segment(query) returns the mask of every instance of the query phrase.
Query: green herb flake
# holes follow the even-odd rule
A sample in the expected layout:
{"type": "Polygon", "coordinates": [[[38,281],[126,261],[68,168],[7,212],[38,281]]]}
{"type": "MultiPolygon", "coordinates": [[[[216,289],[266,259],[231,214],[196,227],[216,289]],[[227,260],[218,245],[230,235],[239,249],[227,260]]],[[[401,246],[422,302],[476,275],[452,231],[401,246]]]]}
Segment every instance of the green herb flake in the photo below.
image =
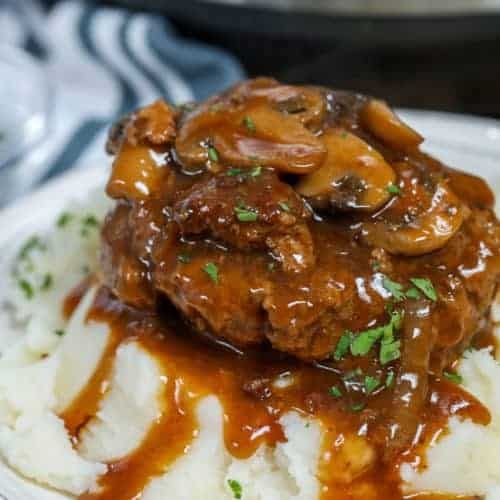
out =
{"type": "Polygon", "coordinates": [[[20,250],[18,256],[19,259],[24,260],[28,258],[30,254],[33,250],[38,249],[42,251],[46,250],[46,247],[38,236],[35,235],[28,239],[27,241],[20,250]]]}
{"type": "Polygon", "coordinates": [[[65,335],[65,331],[61,329],[56,329],[54,332],[54,334],[60,337],[64,336],[65,335]]]}
{"type": "Polygon", "coordinates": [[[399,187],[395,184],[391,184],[387,186],[387,192],[392,195],[397,195],[401,194],[401,191],[399,187]]]}
{"type": "Polygon", "coordinates": [[[344,132],[341,132],[340,136],[342,139],[346,139],[348,136],[348,135],[346,131],[342,131],[344,132]]]}
{"type": "Polygon", "coordinates": [[[219,282],[218,268],[216,264],[212,262],[209,262],[204,265],[203,270],[210,278],[215,284],[218,284],[219,282]]]}
{"type": "Polygon", "coordinates": [[[278,203],[278,204],[281,209],[286,212],[290,212],[290,208],[288,204],[285,202],[282,201],[278,203]]]}
{"type": "Polygon", "coordinates": [[[232,479],[228,479],[227,481],[228,485],[231,490],[233,494],[233,497],[238,500],[242,499],[242,487],[240,483],[236,480],[232,479]]]}
{"type": "Polygon", "coordinates": [[[305,428],[309,428],[310,426],[310,422],[308,421],[307,423],[306,421],[305,428]]]}
{"type": "Polygon", "coordinates": [[[379,358],[382,365],[388,364],[390,362],[400,358],[401,354],[400,349],[401,344],[400,340],[396,340],[394,337],[394,332],[398,330],[401,326],[403,317],[402,313],[394,310],[391,314],[391,320],[387,328],[385,328],[383,334],[380,346],[379,358]]]}
{"type": "Polygon", "coordinates": [[[368,395],[372,393],[372,392],[380,386],[380,380],[375,377],[374,377],[367,375],[364,380],[364,384],[365,392],[368,395]]]}
{"type": "Polygon", "coordinates": [[[373,261],[372,265],[372,269],[374,272],[378,272],[381,268],[381,266],[379,262],[377,261],[373,261]]]}
{"type": "Polygon", "coordinates": [[[57,227],[61,228],[65,227],[74,219],[74,215],[68,212],[62,212],[56,222],[57,227]]]}
{"type": "Polygon", "coordinates": [[[460,384],[463,382],[463,378],[459,374],[451,372],[444,371],[443,374],[444,377],[448,380],[455,384],[460,384]]]}
{"type": "Polygon", "coordinates": [[[181,263],[186,264],[190,262],[191,261],[191,257],[188,253],[184,252],[183,253],[179,253],[177,256],[177,261],[181,263]]]}
{"type": "Polygon", "coordinates": [[[428,298],[433,301],[437,301],[438,297],[437,293],[432,283],[429,279],[425,278],[411,278],[410,280],[413,285],[417,288],[428,298]]]}
{"type": "Polygon", "coordinates": [[[385,326],[375,328],[371,329],[361,332],[355,336],[350,345],[351,354],[355,356],[362,356],[367,354],[378,340],[383,336],[385,326]]]}
{"type": "Polygon", "coordinates": [[[272,272],[275,270],[276,263],[274,262],[269,262],[267,266],[267,269],[272,272]]]}
{"type": "Polygon", "coordinates": [[[392,280],[386,276],[384,276],[383,281],[383,287],[389,292],[390,292],[395,301],[402,301],[405,297],[403,290],[403,286],[399,283],[392,280]]]}
{"type": "Polygon", "coordinates": [[[242,222],[254,222],[258,219],[258,214],[255,212],[243,206],[238,206],[234,208],[234,209],[237,219],[242,222]]]}
{"type": "Polygon", "coordinates": [[[216,162],[220,161],[219,160],[219,156],[217,150],[213,147],[212,146],[208,148],[208,157],[211,161],[216,162]]]}
{"type": "Polygon", "coordinates": [[[262,166],[258,165],[257,165],[252,168],[248,170],[249,169],[235,168],[230,168],[226,173],[227,176],[233,176],[255,177],[253,178],[260,176],[262,172],[262,166]]]}
{"type": "Polygon", "coordinates": [[[342,397],[342,393],[340,389],[336,386],[332,386],[331,388],[330,386],[329,393],[330,395],[336,398],[338,398],[342,397]]]}
{"type": "Polygon", "coordinates": [[[388,373],[385,381],[385,385],[387,388],[391,387],[394,381],[395,375],[392,371],[388,373]]]}
{"type": "Polygon", "coordinates": [[[346,355],[349,350],[353,337],[353,333],[350,331],[345,331],[343,335],[340,338],[336,346],[335,350],[333,354],[333,359],[336,361],[340,361],[346,355]]]}
{"type": "Polygon", "coordinates": [[[96,216],[92,214],[87,214],[82,220],[83,225],[89,227],[97,227],[99,226],[99,222],[96,216]]]}
{"type": "Polygon", "coordinates": [[[420,297],[420,293],[417,288],[413,287],[411,287],[411,288],[407,290],[405,294],[407,298],[414,299],[419,299],[420,297]]]}
{"type": "Polygon", "coordinates": [[[350,410],[353,412],[361,412],[365,407],[365,403],[357,403],[350,406],[350,410]]]}
{"type": "Polygon", "coordinates": [[[226,173],[227,176],[236,176],[244,174],[245,172],[243,169],[239,168],[230,168],[226,173]]]}
{"type": "Polygon", "coordinates": [[[257,177],[261,175],[262,171],[262,166],[258,165],[257,165],[251,169],[249,175],[252,177],[257,177]]]}
{"type": "Polygon", "coordinates": [[[44,291],[50,289],[53,283],[53,278],[52,274],[48,273],[46,273],[43,278],[41,285],[40,284],[40,289],[44,291]]]}
{"type": "Polygon", "coordinates": [[[19,282],[19,286],[22,291],[27,299],[32,299],[34,295],[34,291],[32,286],[27,280],[21,279],[19,282]]]}
{"type": "Polygon", "coordinates": [[[379,358],[382,365],[386,365],[392,361],[399,359],[401,356],[400,348],[401,344],[400,340],[386,341],[382,340],[380,350],[379,358]]]}
{"type": "Polygon", "coordinates": [[[350,345],[352,355],[357,356],[364,356],[369,352],[378,340],[385,339],[391,341],[393,340],[393,335],[395,330],[399,329],[402,317],[401,318],[401,313],[392,311],[390,321],[385,325],[369,329],[361,332],[354,337],[350,345]]]}
{"type": "Polygon", "coordinates": [[[242,121],[243,125],[247,128],[247,130],[253,134],[256,132],[256,127],[254,122],[250,116],[245,116],[242,121]]]}

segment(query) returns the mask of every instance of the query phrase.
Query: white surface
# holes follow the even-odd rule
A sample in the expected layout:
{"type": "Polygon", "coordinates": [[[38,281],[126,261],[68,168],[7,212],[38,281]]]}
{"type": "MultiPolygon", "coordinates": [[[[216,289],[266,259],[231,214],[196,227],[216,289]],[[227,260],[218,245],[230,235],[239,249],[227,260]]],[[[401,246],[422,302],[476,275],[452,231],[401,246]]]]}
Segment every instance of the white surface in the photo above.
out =
{"type": "MultiPolygon", "coordinates": [[[[487,179],[495,190],[500,190],[500,123],[492,120],[439,113],[430,113],[414,111],[403,111],[400,115],[427,138],[424,148],[449,165],[481,175],[487,179]]],[[[0,213],[0,276],[5,276],[8,271],[8,261],[20,237],[35,231],[40,232],[44,226],[48,226],[69,201],[76,199],[83,200],[91,190],[103,183],[107,173],[105,166],[98,166],[91,169],[73,171],[20,201],[0,213]]],[[[8,468],[0,464],[0,495],[9,500],[59,500],[64,497],[54,492],[43,489],[19,478],[8,468]]],[[[6,318],[0,316],[0,328],[7,328],[6,318]]],[[[5,290],[0,289],[0,297],[5,290]]]]}

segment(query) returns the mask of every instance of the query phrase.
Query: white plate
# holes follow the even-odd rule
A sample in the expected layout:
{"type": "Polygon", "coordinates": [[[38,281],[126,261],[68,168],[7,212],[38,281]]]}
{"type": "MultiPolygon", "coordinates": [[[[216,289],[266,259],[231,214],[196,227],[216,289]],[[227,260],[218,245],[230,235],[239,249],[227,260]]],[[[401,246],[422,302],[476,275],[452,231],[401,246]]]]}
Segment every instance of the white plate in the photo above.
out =
{"type": "MultiPolygon", "coordinates": [[[[495,191],[500,192],[500,122],[494,120],[453,114],[406,110],[402,110],[400,115],[426,138],[423,148],[449,165],[484,177],[491,185],[495,191]]],[[[5,277],[8,270],[8,257],[21,238],[35,231],[39,232],[49,225],[70,200],[75,199],[83,200],[90,191],[99,186],[103,185],[107,174],[107,168],[103,166],[89,169],[81,169],[70,172],[0,212],[0,278],[5,277]]],[[[44,489],[20,478],[8,468],[0,462],[0,496],[7,500],[60,500],[66,497],[55,492],[44,489]]],[[[5,293],[5,288],[0,293],[5,293]]],[[[0,282],[5,283],[3,278],[0,282]]]]}

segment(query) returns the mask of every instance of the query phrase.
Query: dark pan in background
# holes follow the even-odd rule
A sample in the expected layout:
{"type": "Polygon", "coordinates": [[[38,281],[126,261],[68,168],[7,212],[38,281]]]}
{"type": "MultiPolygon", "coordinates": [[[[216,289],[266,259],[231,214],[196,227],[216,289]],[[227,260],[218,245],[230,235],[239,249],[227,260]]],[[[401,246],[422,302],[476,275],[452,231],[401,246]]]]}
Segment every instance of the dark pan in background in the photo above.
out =
{"type": "Polygon", "coordinates": [[[386,97],[397,105],[474,113],[500,117],[500,1],[448,0],[416,0],[410,1],[376,0],[115,0],[111,3],[168,15],[182,34],[224,47],[240,59],[250,75],[268,74],[290,82],[312,83],[354,89],[386,97]]]}

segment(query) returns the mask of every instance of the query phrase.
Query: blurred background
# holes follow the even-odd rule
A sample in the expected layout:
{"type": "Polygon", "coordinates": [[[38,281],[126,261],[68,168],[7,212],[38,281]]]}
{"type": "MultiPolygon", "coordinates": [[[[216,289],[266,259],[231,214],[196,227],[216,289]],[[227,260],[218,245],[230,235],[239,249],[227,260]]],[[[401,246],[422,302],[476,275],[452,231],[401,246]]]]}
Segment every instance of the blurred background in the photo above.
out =
{"type": "Polygon", "coordinates": [[[290,82],[322,84],[358,90],[383,96],[397,106],[435,109],[500,117],[500,0],[165,0],[115,0],[115,4],[150,10],[169,17],[182,34],[225,48],[239,58],[249,75],[271,75],[290,82]]]}
{"type": "Polygon", "coordinates": [[[202,0],[115,0],[115,4],[155,11],[172,19],[180,33],[224,47],[238,57],[249,75],[267,74],[291,82],[306,82],[358,90],[383,96],[397,106],[435,109],[500,117],[500,0],[202,0]]]}
{"type": "Polygon", "coordinates": [[[73,165],[102,161],[102,145],[108,125],[120,115],[158,95],[163,95],[174,102],[203,98],[245,76],[270,75],[291,83],[309,83],[356,90],[385,98],[394,106],[472,114],[500,119],[500,0],[120,0],[87,2],[83,0],[0,0],[0,105],[10,107],[0,120],[0,204],[73,165]]]}

